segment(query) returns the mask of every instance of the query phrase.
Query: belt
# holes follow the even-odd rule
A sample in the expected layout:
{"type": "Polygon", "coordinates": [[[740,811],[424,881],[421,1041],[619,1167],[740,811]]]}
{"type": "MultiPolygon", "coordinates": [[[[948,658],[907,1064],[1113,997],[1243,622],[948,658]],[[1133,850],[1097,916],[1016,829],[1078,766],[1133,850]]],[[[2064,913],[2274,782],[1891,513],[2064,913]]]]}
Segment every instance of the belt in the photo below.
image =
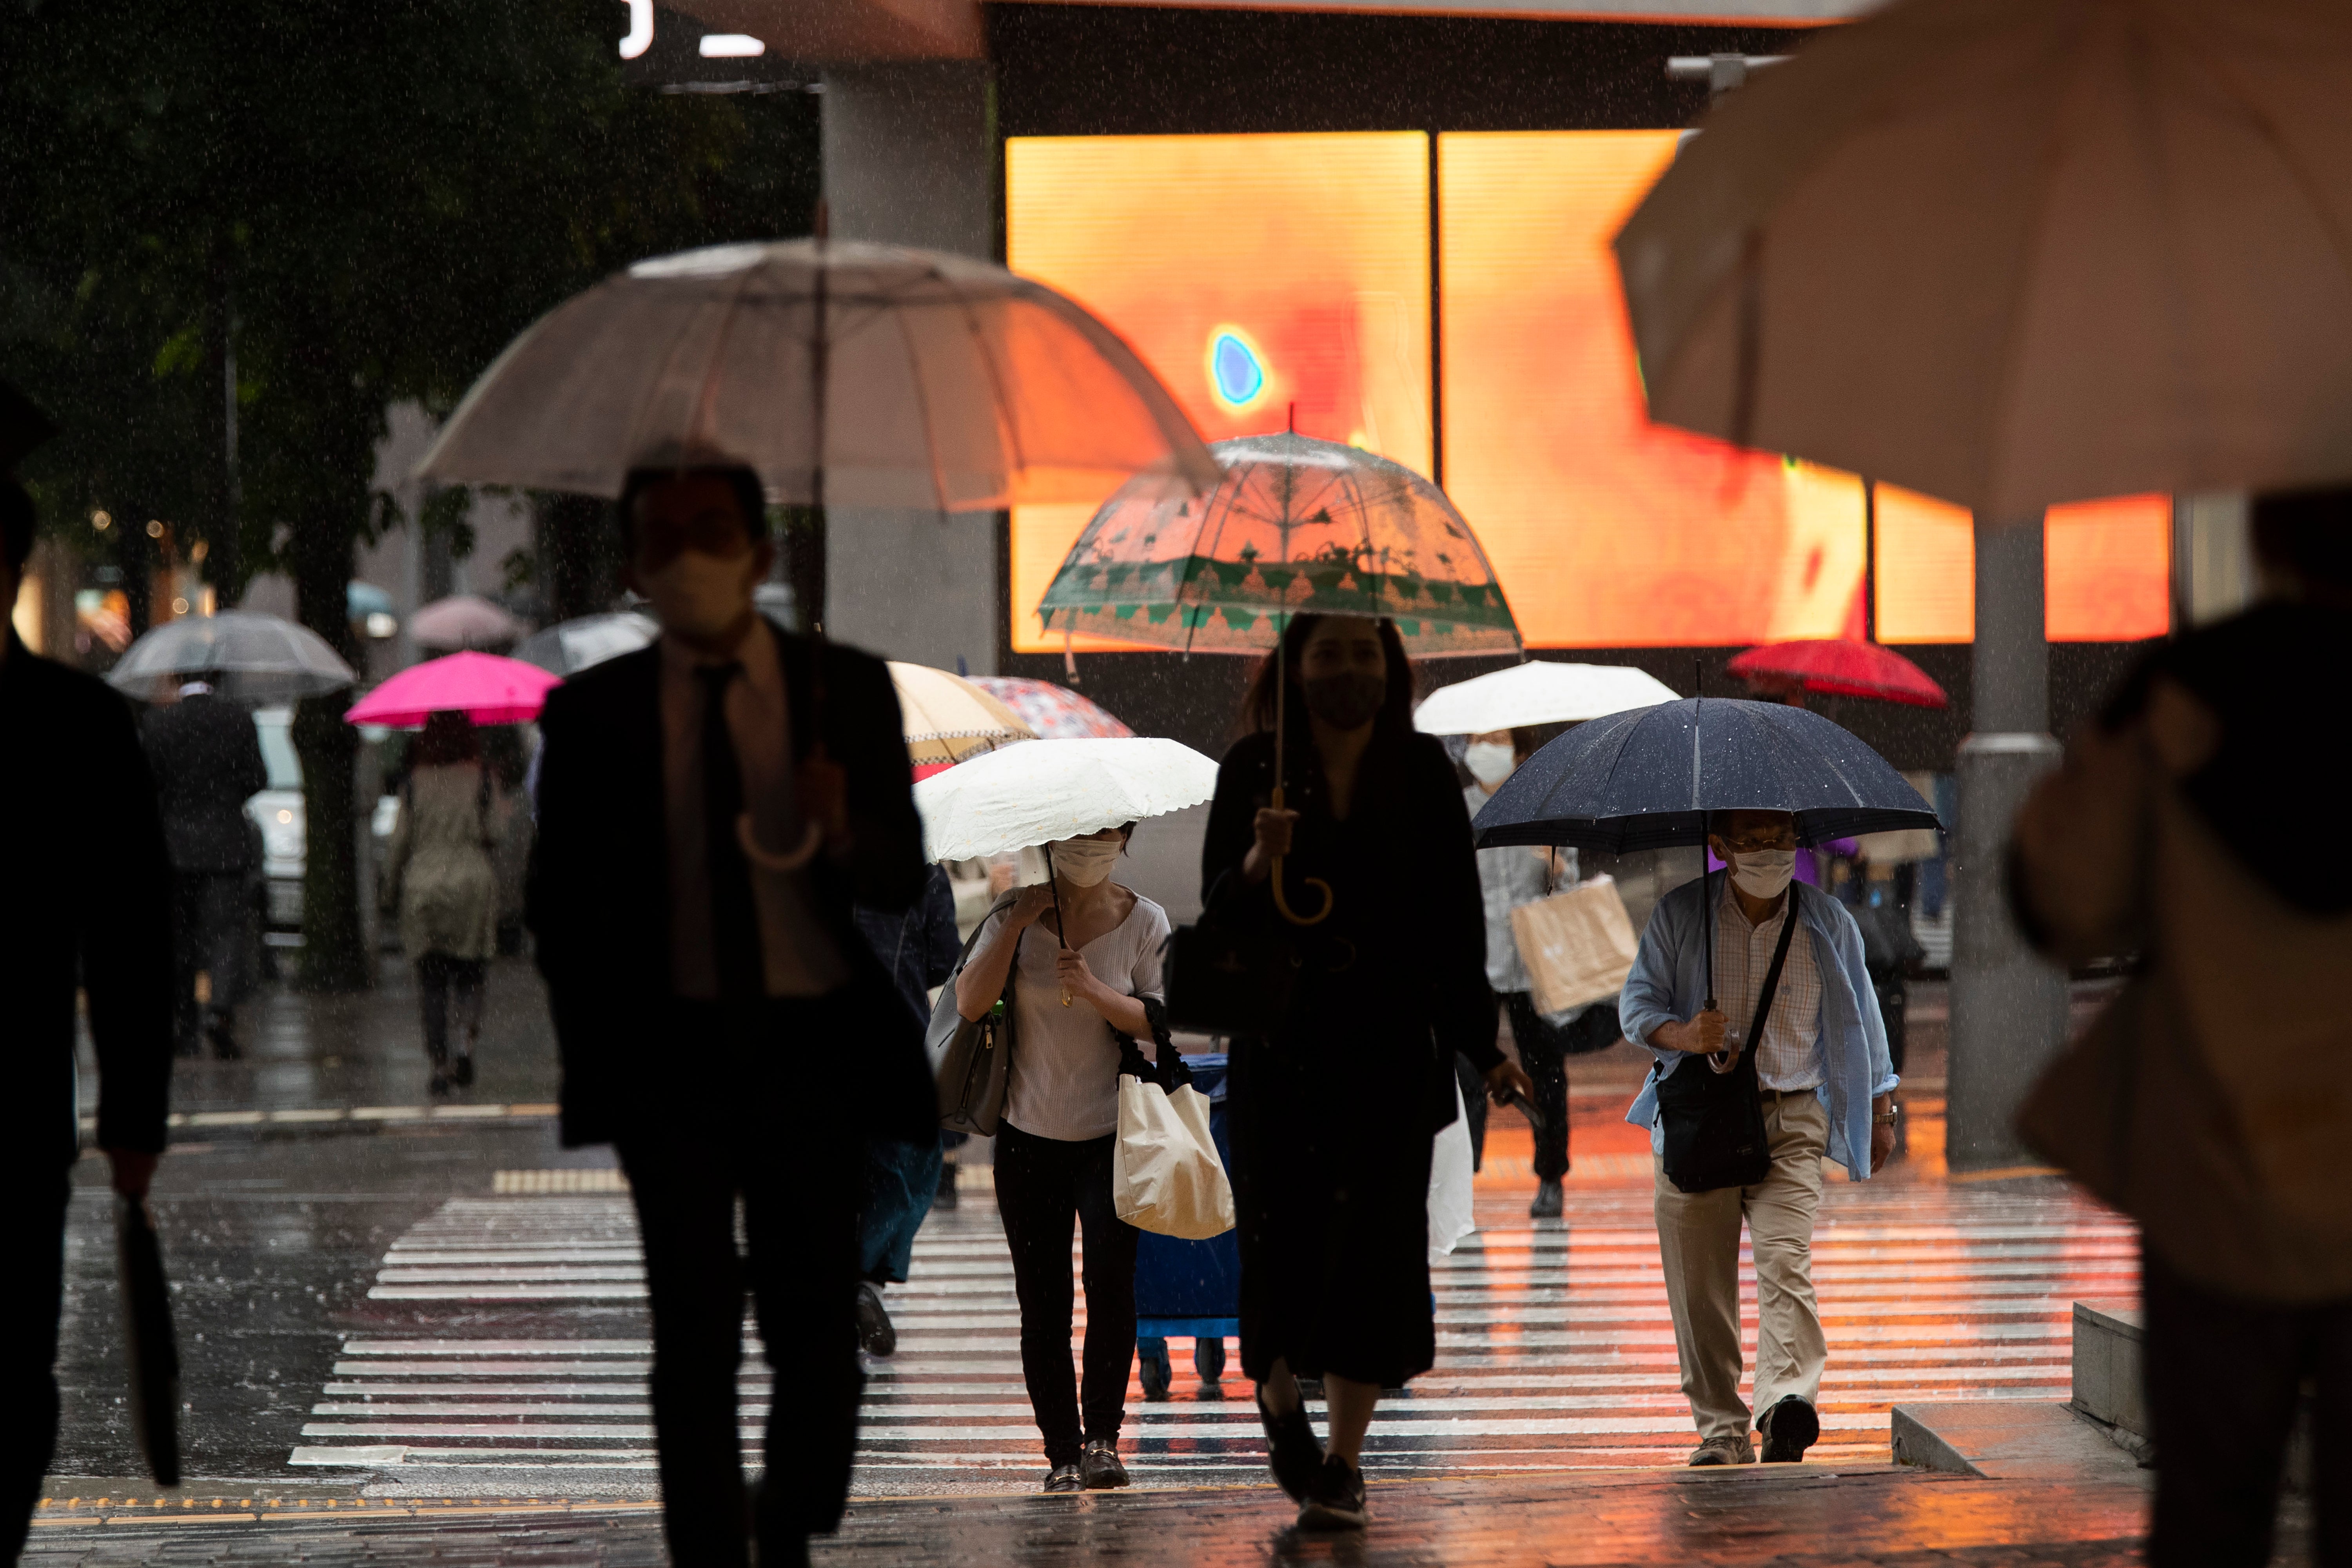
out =
{"type": "Polygon", "coordinates": [[[1817,1089],[1813,1088],[1783,1090],[1759,1087],[1759,1096],[1760,1100],[1770,1101],[1790,1099],[1817,1099],[1817,1089]]]}

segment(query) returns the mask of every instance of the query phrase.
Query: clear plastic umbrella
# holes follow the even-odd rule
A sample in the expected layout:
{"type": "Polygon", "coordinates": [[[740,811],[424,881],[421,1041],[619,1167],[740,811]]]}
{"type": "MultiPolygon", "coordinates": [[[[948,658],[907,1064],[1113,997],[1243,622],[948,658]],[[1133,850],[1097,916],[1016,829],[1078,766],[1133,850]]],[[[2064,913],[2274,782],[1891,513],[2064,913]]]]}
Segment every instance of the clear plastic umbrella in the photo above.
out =
{"type": "Polygon", "coordinates": [[[650,617],[630,610],[576,617],[542,629],[517,645],[511,657],[561,676],[567,676],[649,645],[659,634],[658,625],[650,617]]]}
{"type": "Polygon", "coordinates": [[[217,677],[216,693],[237,700],[268,704],[320,695],[355,684],[355,673],[324,639],[307,628],[275,616],[230,610],[208,616],[184,616],[149,631],[133,643],[105,678],[112,687],[140,700],[157,700],[177,683],[205,673],[217,677]]]}

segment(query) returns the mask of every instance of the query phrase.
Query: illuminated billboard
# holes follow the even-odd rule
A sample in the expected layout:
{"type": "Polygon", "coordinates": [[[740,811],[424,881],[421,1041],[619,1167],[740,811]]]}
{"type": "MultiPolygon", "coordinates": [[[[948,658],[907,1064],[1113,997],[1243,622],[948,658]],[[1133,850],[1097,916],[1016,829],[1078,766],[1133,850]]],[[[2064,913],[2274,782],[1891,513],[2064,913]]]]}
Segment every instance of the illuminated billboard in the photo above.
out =
{"type": "MultiPolygon", "coordinates": [[[[1009,139],[1006,145],[1008,264],[1075,296],[1128,337],[1211,439],[1286,427],[1360,445],[1430,474],[1441,407],[1444,486],[1480,537],[1531,647],[1736,646],[1780,638],[1862,634],[1867,546],[1862,486],[1856,478],[1649,424],[1609,242],[1674,153],[1675,132],[1445,133],[1433,144],[1422,132],[1009,139]],[[1433,354],[1432,228],[1438,251],[1433,354]]],[[[2121,640],[2161,635],[2168,626],[2169,509],[2160,497],[2055,510],[2048,531],[2047,621],[2053,640],[2121,640]]],[[[1973,632],[1973,540],[1966,513],[1881,486],[1874,573],[1876,636],[1885,642],[1968,641],[1973,632]]],[[[1011,584],[1013,649],[1048,652],[1063,643],[1041,632],[1035,605],[1091,509],[1024,507],[1013,514],[1011,584]]]]}

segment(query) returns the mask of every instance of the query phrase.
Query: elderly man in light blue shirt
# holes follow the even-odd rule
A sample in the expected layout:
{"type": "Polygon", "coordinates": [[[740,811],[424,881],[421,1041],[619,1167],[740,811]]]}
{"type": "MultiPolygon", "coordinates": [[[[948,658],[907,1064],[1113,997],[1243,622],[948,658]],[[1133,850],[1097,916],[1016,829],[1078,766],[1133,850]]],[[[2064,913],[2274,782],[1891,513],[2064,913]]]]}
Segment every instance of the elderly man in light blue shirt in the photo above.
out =
{"type": "Polygon", "coordinates": [[[1656,1064],[1626,1120],[1651,1128],[1656,1164],[1654,1210],[1685,1393],[1702,1439],[1691,1465],[1754,1463],[1749,1405],[1741,1400],[1738,1253],[1743,1219],[1753,1241],[1759,1321],[1754,1408],[1766,1462],[1796,1462],[1820,1435],[1816,1404],[1827,1351],[1809,1269],[1824,1153],[1861,1182],[1883,1166],[1894,1145],[1895,1078],[1855,921],[1833,897],[1790,879],[1797,846],[1794,816],[1776,811],[1718,813],[1708,843],[1728,869],[1672,890],[1654,910],[1620,1000],[1624,1037],[1651,1049],[1656,1064]],[[1752,1047],[1771,1159],[1766,1176],[1753,1184],[1685,1193],[1666,1177],[1657,1084],[1675,1072],[1719,1070],[1752,1047]],[[1792,914],[1800,923],[1759,1039],[1745,1038],[1785,924],[1792,914]],[[1706,973],[1701,900],[1715,904],[1714,971],[1706,973]]]}

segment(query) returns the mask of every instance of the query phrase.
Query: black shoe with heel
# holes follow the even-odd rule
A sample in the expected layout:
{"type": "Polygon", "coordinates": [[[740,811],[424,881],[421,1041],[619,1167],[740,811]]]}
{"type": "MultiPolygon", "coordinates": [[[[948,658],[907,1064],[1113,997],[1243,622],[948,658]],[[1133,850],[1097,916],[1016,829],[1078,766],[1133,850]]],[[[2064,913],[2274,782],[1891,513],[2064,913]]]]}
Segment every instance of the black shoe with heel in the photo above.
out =
{"type": "Polygon", "coordinates": [[[1255,1397],[1267,1441],[1270,1464],[1276,1481],[1294,1502],[1304,1500],[1322,1468],[1325,1457],[1322,1446],[1307,1416],[1303,1402],[1286,1415],[1276,1415],[1266,1407],[1262,1389],[1255,1397]]]}
{"type": "Polygon", "coordinates": [[[1300,1507],[1297,1525],[1304,1531],[1348,1531],[1364,1529],[1368,1522],[1365,1483],[1360,1468],[1339,1455],[1328,1454],[1300,1507]]]}

